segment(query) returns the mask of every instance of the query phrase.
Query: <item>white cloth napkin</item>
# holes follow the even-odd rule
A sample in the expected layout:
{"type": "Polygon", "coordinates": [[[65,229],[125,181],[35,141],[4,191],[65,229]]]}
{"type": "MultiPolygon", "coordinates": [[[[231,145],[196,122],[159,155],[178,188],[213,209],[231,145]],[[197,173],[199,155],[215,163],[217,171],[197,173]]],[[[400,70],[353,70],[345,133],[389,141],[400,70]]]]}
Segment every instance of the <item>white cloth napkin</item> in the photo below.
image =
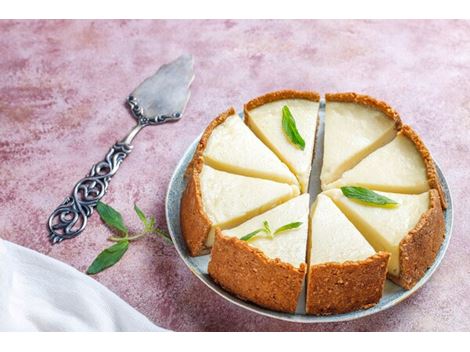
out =
{"type": "Polygon", "coordinates": [[[0,331],[163,331],[165,330],[153,324],[144,316],[98,282],[68,265],[29,249],[14,244],[5,240],[0,239],[0,331]]]}

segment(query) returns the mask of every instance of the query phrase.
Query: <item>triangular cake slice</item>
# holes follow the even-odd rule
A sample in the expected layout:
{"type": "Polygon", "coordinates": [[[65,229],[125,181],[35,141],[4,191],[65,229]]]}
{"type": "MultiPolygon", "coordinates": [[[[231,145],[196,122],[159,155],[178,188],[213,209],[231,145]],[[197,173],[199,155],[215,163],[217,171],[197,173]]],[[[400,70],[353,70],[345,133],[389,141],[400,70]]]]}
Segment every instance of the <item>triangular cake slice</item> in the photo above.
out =
{"type": "Polygon", "coordinates": [[[309,264],[307,281],[306,310],[307,314],[325,315],[345,313],[359,309],[364,309],[376,304],[381,298],[386,277],[389,254],[385,252],[376,252],[361,234],[331,200],[331,199],[321,193],[312,207],[308,251],[308,260],[309,264]]]}
{"type": "Polygon", "coordinates": [[[427,191],[432,188],[437,189],[441,197],[441,201],[444,209],[446,205],[445,200],[434,164],[429,152],[417,134],[408,126],[404,126],[397,136],[389,143],[369,155],[360,162],[353,168],[345,172],[339,180],[327,185],[326,189],[337,188],[344,186],[359,186],[375,190],[388,192],[418,194],[427,191]]]}
{"type": "Polygon", "coordinates": [[[319,101],[319,97],[318,93],[312,92],[305,92],[290,90],[284,90],[266,94],[250,101],[246,104],[244,110],[246,123],[263,142],[272,149],[283,162],[287,164],[291,171],[296,175],[301,187],[301,192],[307,192],[311,168],[318,117],[319,101]],[[282,110],[284,106],[288,107],[295,121],[297,129],[305,142],[305,146],[303,150],[291,142],[286,135],[282,126],[282,110]]]}
{"type": "Polygon", "coordinates": [[[190,165],[187,176],[187,185],[181,200],[181,228],[191,256],[206,254],[212,245],[216,227],[227,228],[236,226],[250,218],[274,207],[300,194],[298,186],[257,178],[248,177],[217,170],[203,163],[202,158],[196,158],[190,165]]]}
{"type": "Polygon", "coordinates": [[[371,152],[391,141],[401,127],[400,116],[389,106],[385,102],[379,101],[371,97],[354,93],[337,93],[335,94],[326,94],[324,145],[323,164],[320,177],[322,188],[336,180],[347,170],[351,168],[371,152]]]}
{"type": "Polygon", "coordinates": [[[445,230],[444,219],[438,193],[435,189],[419,194],[407,194],[389,193],[377,191],[376,193],[384,195],[398,203],[397,207],[390,208],[374,207],[346,197],[339,188],[325,192],[346,215],[349,219],[361,232],[375,249],[392,253],[388,268],[389,278],[406,289],[412,288],[423,275],[428,268],[433,262],[445,236],[445,230]]]}
{"type": "Polygon", "coordinates": [[[267,212],[253,218],[237,227],[227,230],[217,230],[215,243],[211,252],[211,260],[208,267],[208,271],[211,277],[225,289],[241,298],[272,310],[294,313],[301,290],[306,270],[305,258],[308,233],[309,194],[303,194],[267,212]],[[295,223],[297,227],[279,233],[271,237],[264,232],[260,232],[249,240],[240,240],[245,236],[263,227],[266,221],[272,232],[285,225],[295,223]]]}
{"type": "Polygon", "coordinates": [[[230,108],[215,119],[210,124],[206,129],[199,143],[196,154],[202,156],[205,163],[214,168],[224,171],[251,177],[255,177],[293,184],[298,184],[296,177],[282,161],[253,133],[236,113],[234,109],[230,108]]]}

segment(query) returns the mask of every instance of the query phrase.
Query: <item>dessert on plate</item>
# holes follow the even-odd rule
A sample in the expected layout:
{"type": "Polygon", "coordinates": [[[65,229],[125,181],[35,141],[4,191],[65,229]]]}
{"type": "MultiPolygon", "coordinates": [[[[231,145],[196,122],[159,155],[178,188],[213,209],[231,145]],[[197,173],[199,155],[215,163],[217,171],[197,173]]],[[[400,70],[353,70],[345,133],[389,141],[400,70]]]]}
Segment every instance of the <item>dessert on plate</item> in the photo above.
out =
{"type": "Polygon", "coordinates": [[[409,126],[404,126],[393,140],[389,143],[370,154],[362,160],[354,167],[343,174],[341,178],[334,182],[327,185],[327,189],[349,185],[360,186],[376,190],[391,192],[416,194],[424,192],[434,188],[439,194],[444,208],[445,206],[445,199],[439,182],[434,163],[429,152],[420,138],[409,126]]]}
{"type": "Polygon", "coordinates": [[[335,189],[324,192],[331,198],[376,250],[388,252],[391,256],[388,268],[388,277],[393,281],[406,289],[412,288],[432,264],[444,238],[445,228],[439,194],[435,189],[419,194],[404,194],[377,192],[398,203],[396,207],[373,207],[346,197],[340,190],[335,189]]]}
{"type": "Polygon", "coordinates": [[[367,308],[377,303],[381,298],[387,272],[387,265],[390,255],[386,252],[376,252],[361,234],[333,202],[330,198],[320,193],[312,207],[308,251],[308,268],[306,302],[306,313],[319,315],[344,313],[359,309],[367,308]]]}
{"type": "Polygon", "coordinates": [[[323,162],[319,179],[310,179],[319,122],[320,96],[314,92],[284,90],[269,93],[249,101],[244,107],[244,121],[232,107],[213,120],[202,135],[193,158],[186,171],[186,186],[181,199],[180,216],[182,233],[190,256],[210,254],[208,272],[212,279],[231,294],[268,309],[292,313],[301,307],[299,300],[305,287],[305,313],[318,315],[341,314],[370,307],[380,302],[386,278],[405,289],[414,287],[434,262],[445,236],[444,212],[447,204],[432,157],[418,134],[410,127],[403,124],[398,114],[386,103],[365,95],[350,93],[326,94],[323,155],[315,155],[323,162]],[[312,197],[308,193],[309,181],[320,184],[323,192],[312,197]],[[309,212],[309,200],[314,203],[309,212]]]}
{"type": "Polygon", "coordinates": [[[353,167],[362,159],[373,151],[391,141],[396,135],[401,126],[400,116],[388,105],[371,97],[354,93],[339,93],[337,94],[326,94],[325,124],[323,162],[320,178],[322,188],[336,180],[347,170],[353,167]],[[343,147],[347,142],[347,148],[343,147]]]}
{"type": "Polygon", "coordinates": [[[202,157],[207,165],[220,170],[246,176],[268,179],[279,182],[294,184],[298,184],[296,177],[291,173],[286,165],[259,139],[256,136],[236,113],[234,109],[231,108],[214,119],[204,133],[198,146],[198,150],[195,157],[202,157]]]}
{"type": "Polygon", "coordinates": [[[314,149],[314,144],[318,119],[318,114],[320,95],[315,92],[308,92],[289,90],[284,90],[266,94],[249,101],[244,107],[244,111],[246,122],[258,137],[278,155],[281,160],[285,163],[298,178],[302,192],[308,192],[308,186],[314,149]],[[287,122],[284,115],[289,113],[293,117],[298,131],[304,142],[299,145],[291,142],[286,136],[286,132],[282,124],[287,122]]]}
{"type": "Polygon", "coordinates": [[[217,229],[216,236],[208,268],[209,275],[225,289],[244,300],[248,300],[266,308],[287,312],[295,311],[306,271],[305,254],[308,232],[309,194],[302,194],[234,228],[226,230],[217,229]]]}
{"type": "Polygon", "coordinates": [[[188,179],[188,184],[181,201],[181,226],[190,254],[195,256],[207,253],[214,240],[215,230],[218,226],[223,229],[235,226],[299,194],[299,186],[257,178],[238,175],[214,169],[200,161],[195,161],[192,166],[188,179]]]}

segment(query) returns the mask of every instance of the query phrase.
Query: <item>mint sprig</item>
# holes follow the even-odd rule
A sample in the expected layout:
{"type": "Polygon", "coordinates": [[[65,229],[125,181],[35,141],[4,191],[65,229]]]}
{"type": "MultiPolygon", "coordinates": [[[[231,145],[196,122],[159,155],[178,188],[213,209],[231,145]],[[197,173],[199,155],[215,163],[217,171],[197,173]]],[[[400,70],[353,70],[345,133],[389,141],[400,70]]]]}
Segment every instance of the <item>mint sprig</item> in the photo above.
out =
{"type": "Polygon", "coordinates": [[[120,213],[110,206],[100,201],[98,201],[96,209],[99,214],[102,221],[107,225],[116,230],[125,234],[128,234],[128,229],[125,225],[122,217],[120,213]]]}
{"type": "Polygon", "coordinates": [[[248,241],[260,233],[263,232],[268,235],[272,240],[276,234],[277,236],[278,234],[289,230],[299,228],[302,224],[302,222],[295,222],[289,223],[280,227],[273,232],[272,231],[268,222],[269,221],[264,221],[263,223],[263,227],[255,230],[252,232],[248,234],[241,237],[240,240],[244,241],[248,241]]]}
{"type": "Polygon", "coordinates": [[[156,236],[162,238],[168,243],[172,243],[170,236],[163,230],[157,227],[155,218],[146,216],[142,210],[134,203],[134,210],[144,226],[143,230],[137,234],[129,235],[129,231],[120,213],[109,205],[99,201],[96,208],[102,220],[105,224],[118,232],[118,236],[111,236],[107,239],[117,243],[103,250],[95,259],[86,271],[87,274],[92,275],[99,273],[117,263],[124,255],[129,247],[129,243],[145,236],[156,236]]]}
{"type": "Polygon", "coordinates": [[[263,231],[264,233],[265,231],[265,229],[264,228],[260,228],[240,238],[240,240],[244,241],[248,241],[249,240],[253,237],[257,235],[259,233],[263,231]]]}
{"type": "Polygon", "coordinates": [[[298,130],[296,124],[295,120],[286,104],[282,109],[282,126],[283,130],[290,142],[303,151],[305,147],[305,142],[298,130]]]}
{"type": "Polygon", "coordinates": [[[87,274],[92,275],[96,274],[114,265],[120,260],[127,250],[129,246],[129,242],[126,238],[120,241],[102,251],[95,259],[86,272],[87,274]]]}
{"type": "Polygon", "coordinates": [[[373,191],[363,187],[351,186],[344,186],[346,187],[341,187],[341,191],[346,197],[359,202],[365,205],[377,207],[391,208],[398,207],[399,203],[385,196],[379,194],[373,191]]]}
{"type": "Polygon", "coordinates": [[[287,224],[283,226],[282,226],[275,231],[273,235],[276,235],[283,232],[300,227],[302,224],[302,222],[294,222],[287,224]]]}

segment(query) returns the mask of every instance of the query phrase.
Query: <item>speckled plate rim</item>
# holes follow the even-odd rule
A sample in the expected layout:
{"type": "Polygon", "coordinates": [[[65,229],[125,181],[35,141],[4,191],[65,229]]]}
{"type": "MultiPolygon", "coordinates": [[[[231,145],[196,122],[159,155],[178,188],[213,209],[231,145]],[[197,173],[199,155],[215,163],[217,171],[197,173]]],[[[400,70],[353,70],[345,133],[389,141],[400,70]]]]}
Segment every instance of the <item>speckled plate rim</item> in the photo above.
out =
{"type": "Polygon", "coordinates": [[[166,219],[169,232],[178,253],[193,274],[215,292],[233,304],[259,314],[276,319],[298,323],[322,323],[348,321],[368,316],[385,310],[394,306],[409,297],[425,284],[436,270],[440,264],[448,247],[452,233],[453,215],[453,206],[451,194],[448,184],[437,162],[436,167],[442,186],[448,202],[448,207],[445,213],[446,236],[433,264],[417,284],[408,291],[400,288],[387,280],[386,286],[393,287],[392,292],[384,295],[377,305],[367,309],[343,314],[324,316],[318,316],[286,313],[269,310],[239,299],[218,286],[201,267],[207,266],[207,256],[199,257],[193,257],[189,256],[180,228],[180,200],[186,185],[184,178],[186,168],[192,158],[197,145],[202,135],[201,133],[190,145],[178,163],[170,180],[167,192],[165,205],[166,219]]]}

